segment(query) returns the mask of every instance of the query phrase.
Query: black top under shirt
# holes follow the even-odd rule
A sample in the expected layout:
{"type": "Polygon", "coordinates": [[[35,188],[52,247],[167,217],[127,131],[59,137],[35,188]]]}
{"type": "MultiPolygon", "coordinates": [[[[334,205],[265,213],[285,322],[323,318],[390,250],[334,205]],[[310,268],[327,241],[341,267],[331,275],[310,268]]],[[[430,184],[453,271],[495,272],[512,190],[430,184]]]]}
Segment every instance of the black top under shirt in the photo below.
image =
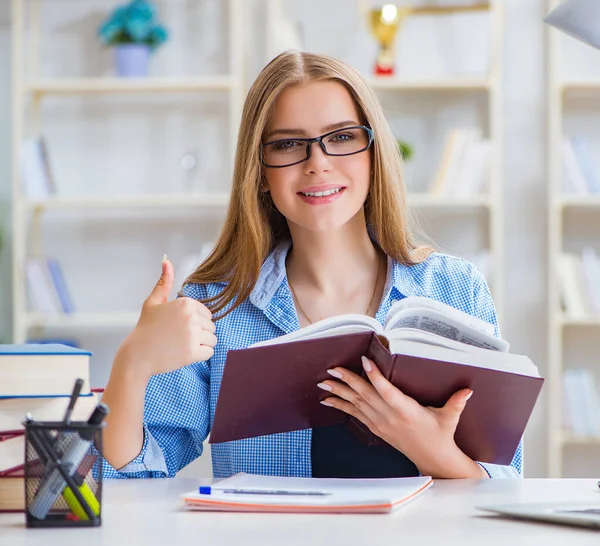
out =
{"type": "Polygon", "coordinates": [[[326,478],[381,478],[419,476],[419,472],[416,466],[402,453],[388,444],[382,445],[368,446],[363,443],[343,424],[328,426],[313,429],[311,450],[312,460],[312,476],[326,478]]]}

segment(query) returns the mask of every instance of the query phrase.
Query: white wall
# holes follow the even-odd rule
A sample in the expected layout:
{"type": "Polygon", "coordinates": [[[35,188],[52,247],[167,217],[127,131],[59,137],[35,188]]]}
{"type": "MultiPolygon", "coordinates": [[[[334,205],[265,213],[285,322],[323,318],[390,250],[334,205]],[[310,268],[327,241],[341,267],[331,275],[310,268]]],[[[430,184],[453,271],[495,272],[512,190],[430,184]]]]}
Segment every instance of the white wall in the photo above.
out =
{"type": "MultiPolygon", "coordinates": [[[[504,55],[505,86],[504,101],[505,148],[506,250],[506,314],[502,328],[504,336],[510,341],[514,351],[528,354],[545,373],[546,347],[546,206],[545,148],[546,112],[544,28],[541,21],[544,13],[544,0],[505,0],[506,24],[504,55]]],[[[0,196],[8,192],[10,171],[8,166],[10,137],[9,127],[7,122],[9,91],[9,58],[7,52],[7,3],[0,2],[0,196]]],[[[529,477],[544,476],[546,472],[545,447],[545,398],[543,394],[526,435],[526,472],[529,477]]],[[[0,264],[0,336],[7,333],[10,321],[9,296],[5,253],[0,264]]],[[[264,14],[261,0],[250,0],[249,32],[260,46],[264,43],[262,21],[264,14]]],[[[264,61],[261,52],[249,50],[247,56],[249,77],[253,77],[264,61]]],[[[327,3],[322,0],[318,3],[302,2],[302,9],[314,9],[314,20],[322,22],[321,13],[316,7],[327,3]]],[[[101,273],[119,280],[119,269],[109,271],[110,263],[105,260],[101,273]]],[[[149,272],[146,280],[152,280],[163,250],[156,252],[156,267],[149,272]]],[[[84,287],[73,287],[76,292],[84,287]]]]}

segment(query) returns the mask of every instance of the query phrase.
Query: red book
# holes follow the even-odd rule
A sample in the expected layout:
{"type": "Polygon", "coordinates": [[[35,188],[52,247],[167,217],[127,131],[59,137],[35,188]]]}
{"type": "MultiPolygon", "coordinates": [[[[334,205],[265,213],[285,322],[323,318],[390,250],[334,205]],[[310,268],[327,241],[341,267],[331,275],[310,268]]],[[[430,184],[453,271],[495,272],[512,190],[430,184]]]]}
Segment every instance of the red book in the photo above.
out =
{"type": "Polygon", "coordinates": [[[461,332],[452,340],[432,332],[431,319],[443,320],[431,310],[403,314],[400,320],[390,315],[384,329],[373,319],[358,315],[333,317],[263,345],[228,352],[210,438],[211,444],[295,430],[345,423],[366,444],[383,442],[358,421],[337,409],[324,406],[318,402],[331,395],[317,387],[317,383],[333,378],[326,371],[335,367],[344,367],[365,377],[361,362],[362,354],[373,360],[386,378],[403,392],[425,406],[442,407],[453,393],[464,388],[472,388],[473,394],[462,414],[455,436],[456,443],[468,456],[477,461],[506,465],[510,464],[536,402],[543,383],[535,365],[525,356],[508,353],[506,341],[495,338],[478,324],[457,324],[455,320],[464,320],[452,310],[454,323],[448,318],[436,326],[438,332],[450,333],[450,326],[461,332]],[[496,342],[502,350],[483,348],[496,342]],[[416,315],[419,320],[405,320],[416,315]]]}

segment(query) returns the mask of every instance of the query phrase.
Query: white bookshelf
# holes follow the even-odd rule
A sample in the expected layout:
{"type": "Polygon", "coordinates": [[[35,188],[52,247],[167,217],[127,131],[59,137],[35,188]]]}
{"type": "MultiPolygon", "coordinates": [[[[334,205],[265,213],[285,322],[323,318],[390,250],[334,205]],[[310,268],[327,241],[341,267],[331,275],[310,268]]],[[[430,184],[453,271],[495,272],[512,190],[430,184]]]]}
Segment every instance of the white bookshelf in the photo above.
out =
{"type": "MultiPolygon", "coordinates": [[[[574,434],[565,429],[563,423],[563,410],[562,375],[564,370],[570,367],[581,367],[589,362],[579,362],[578,358],[568,361],[566,357],[573,348],[598,350],[597,333],[600,326],[600,316],[585,314],[574,316],[563,311],[560,296],[560,287],[557,264],[560,254],[573,247],[573,236],[569,230],[572,222],[579,220],[582,215],[595,214],[596,209],[600,210],[600,195],[568,195],[563,190],[562,138],[568,133],[566,120],[575,98],[584,97],[586,101],[593,99],[597,109],[600,105],[600,78],[596,75],[574,77],[566,73],[566,58],[576,62],[564,52],[565,45],[572,47],[567,52],[573,54],[577,47],[588,48],[553,28],[548,27],[548,122],[548,235],[548,367],[546,377],[548,448],[548,473],[550,477],[564,477],[573,466],[571,457],[577,455],[576,465],[584,464],[597,468],[597,449],[600,445],[600,436],[586,436],[574,434]],[[585,336],[588,347],[573,347],[573,336],[585,336]]],[[[547,12],[558,4],[560,0],[547,0],[547,12]]]]}
{"type": "MultiPolygon", "coordinates": [[[[80,312],[47,314],[28,311],[24,268],[26,256],[42,246],[40,240],[44,223],[39,221],[47,213],[62,215],[76,214],[93,217],[118,210],[136,211],[136,216],[162,211],[197,210],[197,214],[209,213],[223,218],[229,197],[226,193],[153,193],[129,195],[99,195],[65,196],[58,194],[42,199],[31,199],[21,190],[21,172],[20,157],[23,140],[28,133],[43,132],[42,106],[45,100],[81,101],[91,96],[108,95],[141,96],[147,101],[158,95],[186,94],[192,99],[205,93],[224,93],[227,98],[227,118],[223,118],[223,125],[228,128],[229,140],[227,162],[232,164],[244,94],[244,8],[247,3],[242,0],[227,0],[227,35],[223,37],[227,53],[228,73],[215,75],[134,78],[98,77],[41,77],[39,72],[42,29],[41,9],[54,0],[12,0],[12,111],[13,117],[12,140],[12,185],[13,217],[12,221],[13,339],[17,344],[32,336],[53,335],[54,331],[59,331],[60,335],[75,336],[82,330],[99,331],[132,328],[139,317],[139,311],[80,312]]],[[[188,4],[167,4],[161,4],[161,10],[182,9],[188,4]]],[[[177,229],[171,221],[166,229],[177,229]]],[[[102,103],[103,107],[110,108],[110,103],[102,103]]],[[[112,6],[106,6],[107,15],[112,6]]],[[[93,194],[94,187],[87,190],[93,194]]],[[[181,221],[189,219],[188,214],[181,221]]]]}

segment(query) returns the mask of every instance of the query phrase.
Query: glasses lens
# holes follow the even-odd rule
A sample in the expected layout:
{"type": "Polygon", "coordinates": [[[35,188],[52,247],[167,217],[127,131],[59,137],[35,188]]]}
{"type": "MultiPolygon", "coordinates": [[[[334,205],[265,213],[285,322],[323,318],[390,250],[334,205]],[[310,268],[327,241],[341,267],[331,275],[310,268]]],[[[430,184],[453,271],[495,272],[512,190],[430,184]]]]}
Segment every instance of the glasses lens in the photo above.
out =
{"type": "Polygon", "coordinates": [[[306,146],[306,142],[294,140],[281,140],[263,146],[263,159],[266,165],[275,166],[284,166],[299,162],[305,159],[307,155],[306,146]]]}
{"type": "Polygon", "coordinates": [[[354,128],[342,129],[325,137],[323,141],[326,150],[329,155],[349,155],[366,149],[369,145],[369,134],[367,130],[363,128],[358,128],[354,128]]]}

